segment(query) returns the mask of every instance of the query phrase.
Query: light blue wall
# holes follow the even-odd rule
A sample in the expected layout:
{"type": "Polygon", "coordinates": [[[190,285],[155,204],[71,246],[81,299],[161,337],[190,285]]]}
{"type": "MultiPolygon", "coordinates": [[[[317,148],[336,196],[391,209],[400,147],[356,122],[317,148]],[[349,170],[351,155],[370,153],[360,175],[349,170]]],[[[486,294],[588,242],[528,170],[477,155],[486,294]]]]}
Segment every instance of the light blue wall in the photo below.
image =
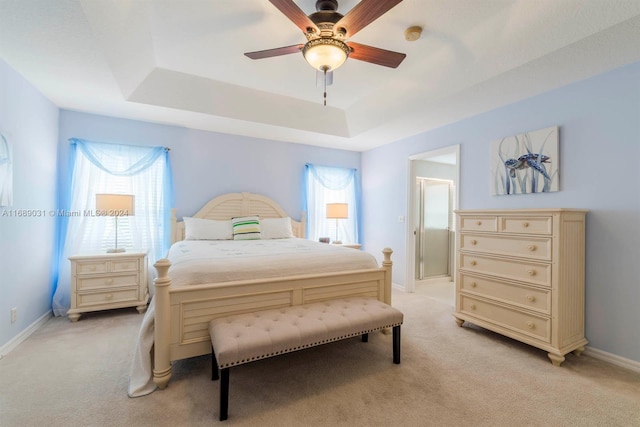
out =
{"type": "MultiPolygon", "coordinates": [[[[217,133],[193,130],[177,127],[68,111],[62,110],[60,120],[60,147],[61,159],[67,159],[68,139],[73,137],[105,142],[114,142],[137,145],[161,145],[171,148],[170,156],[175,184],[175,203],[178,217],[193,215],[211,198],[224,193],[247,191],[266,195],[277,201],[292,217],[299,219],[303,208],[302,199],[302,176],[305,163],[311,163],[360,169],[360,153],[351,151],[339,150],[217,133]]],[[[60,169],[62,174],[67,174],[66,160],[60,169]]]]}
{"type": "Polygon", "coordinates": [[[0,348],[50,309],[51,282],[50,278],[55,219],[47,214],[49,210],[55,208],[55,187],[58,122],[58,109],[0,58],[0,130],[13,147],[13,182],[14,202],[12,207],[0,207],[0,297],[0,348]],[[35,210],[45,215],[37,217],[13,217],[11,210],[35,210]],[[17,307],[17,321],[11,325],[10,309],[17,307]]]}
{"type": "Polygon", "coordinates": [[[394,249],[394,282],[405,284],[406,235],[405,224],[398,222],[398,216],[406,215],[408,157],[414,154],[456,144],[461,144],[460,208],[466,209],[558,207],[589,208],[587,220],[586,277],[586,335],[592,347],[640,362],[640,270],[640,66],[633,64],[599,76],[419,135],[363,153],[362,159],[364,214],[364,243],[368,250],[376,252],[385,245],[394,249]],[[492,141],[504,137],[556,125],[560,126],[560,159],[561,191],[556,193],[512,196],[490,196],[490,149],[492,141]]]}

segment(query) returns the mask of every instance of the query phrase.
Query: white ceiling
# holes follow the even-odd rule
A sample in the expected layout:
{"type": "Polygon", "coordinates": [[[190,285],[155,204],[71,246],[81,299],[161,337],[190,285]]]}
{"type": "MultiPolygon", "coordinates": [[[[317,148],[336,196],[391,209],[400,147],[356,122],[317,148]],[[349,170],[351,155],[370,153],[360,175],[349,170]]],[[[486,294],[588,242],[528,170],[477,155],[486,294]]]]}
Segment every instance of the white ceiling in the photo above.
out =
{"type": "MultiPolygon", "coordinates": [[[[362,151],[453,122],[633,62],[640,61],[640,0],[405,0],[351,38],[356,42],[408,54],[397,70],[350,59],[334,73],[334,84],[328,88],[328,106],[322,106],[322,87],[316,87],[315,71],[297,54],[258,60],[247,59],[242,53],[302,43],[306,40],[300,30],[266,0],[0,0],[0,56],[60,108],[255,137],[362,151]],[[421,38],[413,43],[404,40],[404,30],[414,24],[425,28],[421,38]]],[[[295,1],[307,15],[315,11],[315,0],[295,1]]],[[[358,0],[342,0],[338,11],[344,14],[357,4],[358,0]]]]}

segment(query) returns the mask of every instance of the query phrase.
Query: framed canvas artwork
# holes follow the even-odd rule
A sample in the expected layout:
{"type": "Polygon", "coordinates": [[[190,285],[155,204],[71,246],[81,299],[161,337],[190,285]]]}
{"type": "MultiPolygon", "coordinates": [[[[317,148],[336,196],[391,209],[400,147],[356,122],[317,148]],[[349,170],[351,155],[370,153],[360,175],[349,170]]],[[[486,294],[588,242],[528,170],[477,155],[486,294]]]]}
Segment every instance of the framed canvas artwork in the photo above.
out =
{"type": "Polygon", "coordinates": [[[492,195],[506,195],[553,192],[559,190],[559,177],[558,138],[559,130],[557,126],[525,133],[497,140],[492,143],[492,185],[492,195]]]}

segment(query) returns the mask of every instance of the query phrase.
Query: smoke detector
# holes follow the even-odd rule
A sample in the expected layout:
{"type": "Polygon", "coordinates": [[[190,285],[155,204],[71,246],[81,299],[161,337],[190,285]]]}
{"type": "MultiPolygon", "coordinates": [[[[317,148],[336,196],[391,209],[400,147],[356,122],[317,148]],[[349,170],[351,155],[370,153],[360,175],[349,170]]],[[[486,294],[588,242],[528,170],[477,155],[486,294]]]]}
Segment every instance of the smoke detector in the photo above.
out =
{"type": "Polygon", "coordinates": [[[421,35],[422,31],[422,27],[418,26],[411,26],[405,30],[405,40],[410,41],[415,41],[419,39],[421,35]]]}

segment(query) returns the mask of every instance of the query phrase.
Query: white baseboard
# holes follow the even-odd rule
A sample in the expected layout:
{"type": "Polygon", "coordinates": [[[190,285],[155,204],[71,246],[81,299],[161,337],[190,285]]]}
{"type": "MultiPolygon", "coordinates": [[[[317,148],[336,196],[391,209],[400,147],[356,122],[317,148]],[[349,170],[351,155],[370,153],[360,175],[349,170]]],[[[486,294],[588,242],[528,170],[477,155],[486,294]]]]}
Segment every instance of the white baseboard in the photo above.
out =
{"type": "Polygon", "coordinates": [[[620,367],[628,369],[635,372],[640,373],[640,362],[622,357],[617,355],[587,346],[584,352],[584,354],[589,356],[612,364],[620,367]]]}
{"type": "Polygon", "coordinates": [[[49,310],[34,322],[26,328],[4,345],[0,349],[0,359],[9,353],[24,341],[32,334],[43,325],[44,325],[49,318],[52,317],[52,312],[53,311],[49,310]]]}

